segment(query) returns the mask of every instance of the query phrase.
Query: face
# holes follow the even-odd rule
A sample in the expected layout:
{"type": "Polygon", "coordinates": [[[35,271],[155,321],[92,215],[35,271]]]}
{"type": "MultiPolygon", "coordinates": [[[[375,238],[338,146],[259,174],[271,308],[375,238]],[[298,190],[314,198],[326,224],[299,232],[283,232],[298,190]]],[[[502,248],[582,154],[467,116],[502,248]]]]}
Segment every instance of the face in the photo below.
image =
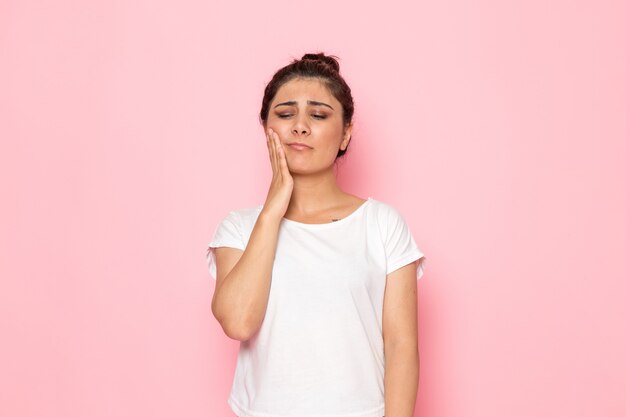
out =
{"type": "Polygon", "coordinates": [[[281,86],[270,105],[266,127],[275,131],[279,136],[284,149],[289,169],[291,173],[309,173],[327,169],[332,166],[340,149],[345,149],[349,143],[352,126],[344,127],[342,116],[342,107],[320,79],[296,78],[281,86]],[[296,142],[307,146],[289,145],[296,142]]]}

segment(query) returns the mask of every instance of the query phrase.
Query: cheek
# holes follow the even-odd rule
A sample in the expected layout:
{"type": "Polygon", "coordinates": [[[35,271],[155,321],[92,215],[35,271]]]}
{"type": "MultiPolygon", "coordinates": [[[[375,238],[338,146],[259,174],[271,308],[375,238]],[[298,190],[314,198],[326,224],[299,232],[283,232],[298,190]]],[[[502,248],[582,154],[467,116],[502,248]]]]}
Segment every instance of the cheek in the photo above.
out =
{"type": "Polygon", "coordinates": [[[323,135],[329,143],[336,144],[338,147],[343,139],[343,127],[340,125],[332,125],[330,124],[323,127],[323,135]]]}
{"type": "Polygon", "coordinates": [[[268,117],[266,128],[266,130],[270,128],[281,136],[281,137],[285,135],[289,131],[289,127],[287,123],[284,122],[286,121],[277,117],[268,117]]]}
{"type": "Polygon", "coordinates": [[[290,133],[290,127],[286,123],[278,121],[268,125],[270,127],[280,136],[278,137],[285,139],[289,137],[290,133]]]}

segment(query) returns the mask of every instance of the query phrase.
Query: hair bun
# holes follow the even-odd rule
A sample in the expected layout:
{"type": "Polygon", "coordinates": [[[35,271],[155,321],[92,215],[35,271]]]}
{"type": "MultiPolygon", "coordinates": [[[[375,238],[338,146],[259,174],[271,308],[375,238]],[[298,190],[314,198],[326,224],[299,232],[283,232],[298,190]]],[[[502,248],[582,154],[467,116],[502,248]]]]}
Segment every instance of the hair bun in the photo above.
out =
{"type": "Polygon", "coordinates": [[[323,53],[318,53],[314,54],[310,53],[306,53],[300,60],[306,60],[317,61],[327,65],[331,67],[335,71],[339,74],[340,67],[336,56],[326,55],[323,53]]]}

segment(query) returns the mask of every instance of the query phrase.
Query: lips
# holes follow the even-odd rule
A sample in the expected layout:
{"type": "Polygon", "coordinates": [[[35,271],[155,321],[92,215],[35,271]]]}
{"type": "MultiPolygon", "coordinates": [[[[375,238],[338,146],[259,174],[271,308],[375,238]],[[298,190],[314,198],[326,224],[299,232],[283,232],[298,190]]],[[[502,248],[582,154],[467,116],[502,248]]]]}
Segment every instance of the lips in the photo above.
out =
{"type": "Polygon", "coordinates": [[[311,149],[311,147],[303,143],[293,142],[289,143],[288,142],[288,146],[294,149],[298,150],[311,149]]]}

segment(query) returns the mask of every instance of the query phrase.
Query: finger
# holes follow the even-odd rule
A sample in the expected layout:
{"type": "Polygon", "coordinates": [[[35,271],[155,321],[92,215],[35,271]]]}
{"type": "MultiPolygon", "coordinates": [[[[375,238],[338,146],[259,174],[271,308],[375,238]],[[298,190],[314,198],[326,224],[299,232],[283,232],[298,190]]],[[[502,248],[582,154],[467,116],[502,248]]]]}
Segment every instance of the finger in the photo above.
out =
{"type": "Polygon", "coordinates": [[[266,144],[268,151],[268,157],[272,158],[271,157],[270,152],[270,137],[268,132],[267,131],[265,132],[266,136],[266,144]]]}
{"type": "Polygon", "coordinates": [[[274,141],[272,134],[272,130],[270,128],[268,131],[268,145],[270,160],[272,171],[275,176],[277,172],[276,161],[276,159],[274,141]]]}
{"type": "Polygon", "coordinates": [[[279,137],[276,134],[276,146],[278,163],[280,164],[281,159],[284,157],[284,149],[281,142],[279,137]]]}
{"type": "Polygon", "coordinates": [[[272,131],[273,140],[274,148],[275,164],[277,173],[280,173],[280,157],[279,153],[280,141],[278,134],[276,132],[272,131]]]}
{"type": "Polygon", "coordinates": [[[280,172],[278,151],[276,143],[277,139],[277,134],[272,129],[271,134],[271,141],[273,152],[273,160],[275,172],[277,174],[280,172]]]}
{"type": "Polygon", "coordinates": [[[283,175],[290,175],[286,158],[286,155],[283,147],[280,143],[279,155],[281,171],[283,175]]]}

